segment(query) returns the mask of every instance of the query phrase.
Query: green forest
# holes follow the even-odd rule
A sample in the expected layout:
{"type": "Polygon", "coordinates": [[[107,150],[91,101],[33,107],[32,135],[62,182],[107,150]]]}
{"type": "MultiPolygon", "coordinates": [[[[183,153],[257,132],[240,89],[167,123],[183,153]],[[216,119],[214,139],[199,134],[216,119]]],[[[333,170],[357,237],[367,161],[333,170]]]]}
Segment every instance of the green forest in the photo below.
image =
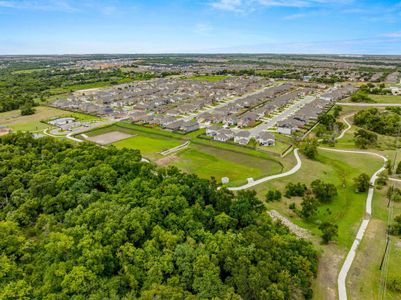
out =
{"type": "Polygon", "coordinates": [[[220,189],[214,180],[199,179],[196,175],[184,174],[175,168],[160,168],[142,161],[139,151],[111,147],[103,148],[87,143],[76,145],[49,138],[33,139],[30,134],[18,134],[1,137],[0,145],[0,299],[273,299],[312,298],[311,284],[317,270],[317,252],[309,242],[299,239],[289,232],[287,227],[273,221],[267,214],[264,206],[253,191],[233,193],[224,188],[220,189]]]}

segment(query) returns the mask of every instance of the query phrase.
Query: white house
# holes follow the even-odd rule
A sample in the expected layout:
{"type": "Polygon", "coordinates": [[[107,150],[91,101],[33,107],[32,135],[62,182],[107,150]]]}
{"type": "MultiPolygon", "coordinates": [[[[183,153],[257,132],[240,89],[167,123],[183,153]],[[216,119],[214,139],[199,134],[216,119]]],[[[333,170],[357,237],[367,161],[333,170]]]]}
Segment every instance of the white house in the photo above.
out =
{"type": "Polygon", "coordinates": [[[257,141],[260,145],[265,146],[271,146],[275,145],[275,138],[274,134],[273,134],[269,132],[262,132],[258,134],[257,141]]]}

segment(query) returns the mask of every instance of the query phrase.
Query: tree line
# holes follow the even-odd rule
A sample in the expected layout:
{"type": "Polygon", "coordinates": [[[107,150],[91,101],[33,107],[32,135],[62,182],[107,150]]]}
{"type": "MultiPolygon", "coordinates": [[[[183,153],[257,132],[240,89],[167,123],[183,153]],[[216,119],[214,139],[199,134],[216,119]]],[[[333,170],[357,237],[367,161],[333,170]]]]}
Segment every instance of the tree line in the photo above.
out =
{"type": "Polygon", "coordinates": [[[0,299],[7,299],[258,299],[290,299],[301,295],[308,299],[312,297],[311,284],[317,270],[317,253],[310,243],[291,234],[287,227],[272,221],[254,191],[231,192],[224,188],[219,189],[215,180],[200,179],[195,175],[182,173],[176,168],[159,168],[152,164],[142,162],[139,151],[126,149],[120,150],[113,147],[103,148],[87,143],[75,145],[49,138],[33,139],[30,134],[19,133],[0,138],[0,299]]]}

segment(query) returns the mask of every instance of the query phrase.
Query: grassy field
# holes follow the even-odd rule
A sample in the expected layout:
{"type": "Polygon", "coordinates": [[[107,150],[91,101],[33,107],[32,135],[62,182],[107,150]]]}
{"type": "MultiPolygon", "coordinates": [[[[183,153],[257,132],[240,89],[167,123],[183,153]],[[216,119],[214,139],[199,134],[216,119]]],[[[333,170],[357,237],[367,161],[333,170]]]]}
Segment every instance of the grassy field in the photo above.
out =
{"type": "Polygon", "coordinates": [[[46,121],[52,118],[61,117],[65,117],[69,116],[74,117],[80,120],[92,120],[99,119],[98,117],[67,111],[62,110],[54,108],[42,106],[37,106],[39,107],[35,107],[36,113],[32,115],[26,116],[21,116],[19,110],[10,111],[8,112],[0,113],[0,124],[9,127],[15,131],[37,131],[45,129],[51,127],[50,125],[42,123],[41,121],[46,121]]]}
{"type": "Polygon", "coordinates": [[[401,105],[401,96],[387,95],[369,95],[372,99],[378,103],[400,103],[401,105]]]}
{"type": "Polygon", "coordinates": [[[319,150],[318,160],[314,161],[302,158],[303,163],[302,167],[296,174],[261,185],[255,188],[262,199],[268,190],[275,188],[283,192],[285,187],[289,183],[301,182],[309,185],[314,179],[320,179],[326,182],[335,184],[338,191],[338,195],[331,203],[320,206],[316,217],[307,222],[302,219],[289,209],[288,205],[294,202],[300,208],[301,199],[297,198],[288,199],[286,198],[279,202],[274,202],[266,204],[269,209],[275,209],[291,219],[295,223],[303,227],[310,229],[315,234],[320,235],[320,231],[318,227],[321,222],[330,221],[339,225],[339,238],[338,245],[347,248],[351,245],[358,227],[360,219],[363,218],[366,195],[365,193],[355,193],[353,183],[353,178],[364,172],[371,175],[382,165],[382,161],[373,157],[368,157],[363,155],[336,153],[319,150]]]}
{"type": "Polygon", "coordinates": [[[237,185],[246,183],[246,179],[251,177],[256,178],[273,174],[280,173],[282,170],[282,166],[274,160],[255,157],[245,154],[203,145],[192,145],[187,149],[179,152],[175,155],[180,159],[176,160],[173,160],[172,164],[185,171],[190,173],[194,173],[203,178],[215,177],[218,182],[221,182],[221,177],[227,177],[231,180],[229,185],[237,185]]]}
{"type": "MultiPolygon", "coordinates": [[[[84,134],[90,136],[94,136],[114,131],[119,131],[135,135],[132,137],[112,144],[119,148],[126,148],[139,149],[144,157],[150,159],[163,166],[171,165],[176,166],[184,171],[194,173],[203,178],[209,178],[214,177],[220,182],[222,177],[229,177],[231,186],[246,183],[247,178],[251,177],[256,178],[273,174],[280,173],[285,166],[272,157],[272,155],[252,149],[230,144],[220,143],[208,140],[197,138],[202,130],[185,135],[158,129],[159,128],[149,128],[121,122],[115,125],[105,127],[93,130],[84,134]],[[189,140],[191,142],[188,148],[167,156],[162,156],[160,152],[182,144],[189,140]]],[[[289,164],[293,164],[292,158],[283,160],[289,164]]]]}
{"type": "Polygon", "coordinates": [[[222,75],[205,75],[201,76],[195,76],[187,77],[184,79],[189,80],[196,80],[203,81],[216,82],[220,81],[229,77],[230,76],[222,75]]]}
{"type": "Polygon", "coordinates": [[[141,135],[137,135],[135,136],[112,144],[118,148],[123,148],[136,149],[140,150],[141,154],[145,157],[153,159],[160,157],[159,152],[175,147],[182,144],[179,140],[155,138],[141,135]]]}
{"type": "MultiPolygon", "coordinates": [[[[385,249],[386,243],[387,215],[388,215],[387,200],[385,194],[388,188],[385,188],[380,191],[377,191],[374,198],[372,219],[366,231],[366,235],[361,244],[355,260],[351,268],[348,278],[347,277],[351,299],[380,299],[380,295],[381,289],[380,285],[382,273],[379,269],[385,249]]],[[[401,239],[398,237],[391,237],[391,241],[389,249],[389,262],[387,276],[387,287],[384,299],[388,299],[392,300],[401,299],[401,292],[394,291],[389,283],[395,279],[401,280],[400,265],[401,267],[401,239]]],[[[393,216],[401,215],[401,203],[394,203],[393,210],[393,216]]]]}

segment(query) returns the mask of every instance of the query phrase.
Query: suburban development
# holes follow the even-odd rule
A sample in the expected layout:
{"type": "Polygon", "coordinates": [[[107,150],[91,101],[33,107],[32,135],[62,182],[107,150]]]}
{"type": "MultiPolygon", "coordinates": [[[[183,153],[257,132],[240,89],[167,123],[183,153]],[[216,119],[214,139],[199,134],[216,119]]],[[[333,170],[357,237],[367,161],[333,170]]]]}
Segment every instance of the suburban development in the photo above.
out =
{"type": "Polygon", "coordinates": [[[50,299],[237,300],[392,300],[401,299],[401,46],[400,22],[401,8],[400,3],[361,1],[264,1],[260,0],[162,1],[98,1],[54,0],[20,1],[0,1],[0,67],[0,300],[50,299]]]}

